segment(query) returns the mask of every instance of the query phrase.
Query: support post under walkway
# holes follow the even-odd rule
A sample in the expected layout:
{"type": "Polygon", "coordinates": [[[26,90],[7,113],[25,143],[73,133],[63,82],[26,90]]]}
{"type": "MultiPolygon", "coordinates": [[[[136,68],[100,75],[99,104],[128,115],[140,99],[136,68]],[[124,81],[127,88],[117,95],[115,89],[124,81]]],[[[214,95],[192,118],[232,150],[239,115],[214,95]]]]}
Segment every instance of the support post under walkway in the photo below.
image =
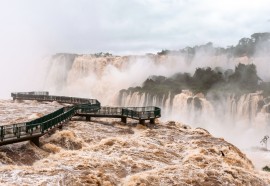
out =
{"type": "Polygon", "coordinates": [[[122,117],[121,120],[121,122],[126,123],[127,123],[127,118],[126,117],[122,117]]]}
{"type": "Polygon", "coordinates": [[[140,119],[139,122],[139,124],[145,124],[145,120],[144,119],[140,119]]]}
{"type": "Polygon", "coordinates": [[[91,121],[91,117],[90,116],[86,116],[86,121],[91,121]]]}
{"type": "Polygon", "coordinates": [[[37,147],[40,147],[39,138],[40,137],[35,137],[30,140],[33,144],[34,143],[37,147]]]}

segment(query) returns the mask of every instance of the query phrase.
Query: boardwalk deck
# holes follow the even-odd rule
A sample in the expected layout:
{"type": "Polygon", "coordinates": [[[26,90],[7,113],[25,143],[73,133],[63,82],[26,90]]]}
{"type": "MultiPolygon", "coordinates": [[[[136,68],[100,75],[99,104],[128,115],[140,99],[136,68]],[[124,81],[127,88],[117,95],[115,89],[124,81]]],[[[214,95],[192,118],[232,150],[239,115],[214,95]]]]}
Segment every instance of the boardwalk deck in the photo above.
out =
{"type": "Polygon", "coordinates": [[[49,92],[19,92],[17,93],[11,93],[12,98],[15,100],[27,100],[50,101],[56,101],[62,103],[68,103],[73,105],[61,108],[55,111],[40,118],[27,122],[23,123],[0,126],[0,146],[13,143],[30,140],[38,146],[39,146],[39,138],[48,132],[56,128],[60,128],[63,124],[69,120],[74,116],[82,116],[89,120],[93,117],[120,118],[122,122],[126,123],[128,117],[129,118],[139,120],[139,123],[144,124],[145,120],[149,120],[151,124],[154,123],[155,119],[161,117],[161,112],[160,108],[156,107],[101,107],[100,103],[97,99],[78,98],[74,97],[58,96],[53,96],[49,95],[49,92]]]}

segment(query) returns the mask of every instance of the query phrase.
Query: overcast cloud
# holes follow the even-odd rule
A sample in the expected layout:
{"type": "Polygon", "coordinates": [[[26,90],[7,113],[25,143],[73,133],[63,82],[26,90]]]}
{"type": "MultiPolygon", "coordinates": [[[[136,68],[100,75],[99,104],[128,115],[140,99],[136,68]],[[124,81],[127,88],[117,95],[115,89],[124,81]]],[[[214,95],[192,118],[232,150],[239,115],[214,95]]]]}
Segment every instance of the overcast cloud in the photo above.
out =
{"type": "Polygon", "coordinates": [[[48,0],[44,1],[30,0],[0,0],[0,65],[1,88],[0,97],[15,89],[20,90],[37,86],[38,82],[34,77],[32,84],[28,81],[33,71],[40,72],[35,67],[43,57],[59,52],[84,53],[92,53],[102,51],[120,54],[133,53],[156,52],[162,49],[178,49],[188,45],[203,44],[209,41],[213,42],[216,46],[222,46],[235,45],[241,37],[249,37],[252,33],[270,31],[270,0],[225,0],[221,1],[213,0],[72,0],[48,0]]]}

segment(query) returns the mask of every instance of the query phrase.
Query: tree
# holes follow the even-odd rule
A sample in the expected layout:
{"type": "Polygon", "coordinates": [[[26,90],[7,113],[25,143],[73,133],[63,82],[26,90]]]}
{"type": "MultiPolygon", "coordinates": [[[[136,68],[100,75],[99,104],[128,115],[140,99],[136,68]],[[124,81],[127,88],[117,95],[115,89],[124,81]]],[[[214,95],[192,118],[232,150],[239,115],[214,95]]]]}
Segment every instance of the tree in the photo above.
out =
{"type": "Polygon", "coordinates": [[[239,65],[235,67],[235,73],[230,76],[229,77],[229,83],[233,84],[237,84],[241,89],[245,89],[250,90],[252,91],[256,89],[259,81],[261,79],[257,76],[257,72],[256,67],[254,64],[245,65],[246,64],[237,64],[239,65]]]}
{"type": "Polygon", "coordinates": [[[195,87],[194,88],[198,90],[195,92],[201,92],[205,93],[208,90],[215,84],[219,82],[223,82],[222,73],[220,72],[216,72],[209,67],[207,68],[197,68],[193,76],[193,79],[195,87]]]}
{"type": "Polygon", "coordinates": [[[170,51],[168,50],[163,49],[161,52],[157,52],[158,55],[168,55],[170,51]]]}
{"type": "Polygon", "coordinates": [[[248,38],[243,38],[239,40],[238,44],[235,48],[234,50],[234,54],[237,56],[247,56],[249,57],[253,55],[254,54],[255,44],[252,39],[248,38]]]}
{"type": "Polygon", "coordinates": [[[255,43],[263,42],[267,41],[266,42],[270,41],[270,33],[268,32],[264,32],[266,33],[255,33],[251,35],[251,40],[255,43]]]}

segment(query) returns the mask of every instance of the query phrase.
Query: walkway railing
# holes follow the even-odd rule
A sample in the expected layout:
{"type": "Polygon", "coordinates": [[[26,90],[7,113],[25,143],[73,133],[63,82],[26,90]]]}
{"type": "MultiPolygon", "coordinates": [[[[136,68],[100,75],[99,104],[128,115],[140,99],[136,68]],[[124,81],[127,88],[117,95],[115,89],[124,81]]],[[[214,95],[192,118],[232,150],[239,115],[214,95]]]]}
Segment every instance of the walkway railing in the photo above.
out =
{"type": "Polygon", "coordinates": [[[130,107],[126,108],[123,108],[122,111],[122,115],[130,118],[137,119],[142,119],[157,118],[161,117],[161,112],[160,108],[156,107],[130,107]]]}
{"type": "Polygon", "coordinates": [[[48,132],[49,130],[70,119],[75,114],[75,110],[76,109],[72,108],[66,112],[64,108],[61,108],[56,111],[37,119],[28,122],[16,124],[0,126],[0,134],[1,142],[18,138],[29,136],[44,134],[44,132],[48,132]]]}
{"type": "Polygon", "coordinates": [[[89,117],[119,117],[126,122],[126,118],[130,118],[139,120],[144,122],[144,120],[150,120],[150,122],[153,122],[155,118],[161,117],[161,112],[160,108],[156,107],[101,107],[99,101],[95,99],[79,98],[74,97],[58,96],[53,96],[49,95],[49,92],[20,92],[16,93],[10,93],[14,100],[27,100],[50,101],[56,101],[62,103],[68,103],[72,105],[61,108],[42,117],[35,119],[31,121],[22,123],[0,126],[0,146],[3,145],[22,141],[35,139],[35,143],[39,145],[38,138],[46,133],[56,127],[62,126],[62,124],[70,119],[75,115],[79,115],[89,117]]]}
{"type": "Polygon", "coordinates": [[[20,92],[18,93],[11,93],[11,98],[12,96],[15,101],[15,99],[20,100],[28,100],[47,101],[56,101],[60,103],[79,104],[91,104],[91,105],[95,104],[98,106],[100,106],[100,104],[98,100],[94,99],[81,98],[62,96],[55,96],[49,95],[49,92],[20,92]]]}
{"type": "Polygon", "coordinates": [[[126,117],[138,120],[145,119],[143,120],[147,120],[161,117],[161,112],[160,108],[156,107],[101,107],[101,109],[96,112],[82,112],[78,111],[78,115],[83,115],[88,113],[88,115],[94,117],[113,116],[126,117]]]}

